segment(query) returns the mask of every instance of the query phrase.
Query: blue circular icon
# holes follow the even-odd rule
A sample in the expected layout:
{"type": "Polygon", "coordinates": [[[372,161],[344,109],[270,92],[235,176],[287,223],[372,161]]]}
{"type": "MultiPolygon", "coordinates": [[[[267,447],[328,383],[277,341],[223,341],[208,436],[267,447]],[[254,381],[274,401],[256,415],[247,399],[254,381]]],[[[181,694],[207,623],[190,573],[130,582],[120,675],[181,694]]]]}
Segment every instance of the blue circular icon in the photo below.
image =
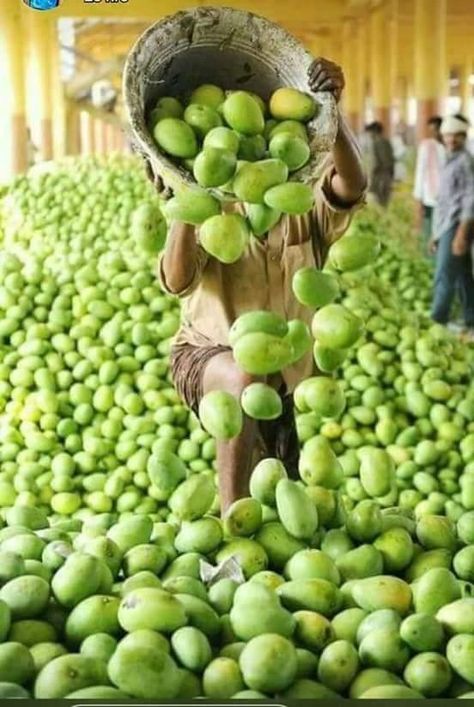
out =
{"type": "Polygon", "coordinates": [[[56,8],[59,6],[60,0],[23,0],[30,8],[37,10],[48,10],[56,8]]]}

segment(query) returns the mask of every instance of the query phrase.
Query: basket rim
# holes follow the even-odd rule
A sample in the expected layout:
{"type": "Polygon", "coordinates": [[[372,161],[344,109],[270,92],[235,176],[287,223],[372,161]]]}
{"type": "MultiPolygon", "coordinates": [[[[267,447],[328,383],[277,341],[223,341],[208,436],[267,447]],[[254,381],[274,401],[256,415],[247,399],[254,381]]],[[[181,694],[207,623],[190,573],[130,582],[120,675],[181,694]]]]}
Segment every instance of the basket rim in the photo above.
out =
{"type": "MultiPolygon", "coordinates": [[[[298,39],[285,28],[276,22],[256,13],[238,8],[226,6],[205,5],[184,9],[160,18],[146,29],[135,41],[128,53],[123,72],[123,92],[125,109],[128,123],[135,149],[151,162],[154,171],[167,173],[167,177],[190,188],[200,188],[190,172],[174,162],[170,157],[159,150],[146,126],[145,116],[133,97],[138,84],[138,64],[137,60],[141,50],[155,33],[170,24],[174,24],[188,18],[197,18],[212,14],[212,12],[230,14],[241,19],[253,18],[278,36],[309,65],[312,55],[298,39]]],[[[313,92],[308,88],[307,93],[315,98],[319,106],[320,115],[308,122],[309,127],[325,124],[332,128],[322,141],[324,146],[320,153],[326,152],[335,139],[337,130],[337,110],[334,98],[329,92],[313,92]]],[[[292,174],[292,181],[310,181],[314,179],[315,161],[314,140],[309,142],[312,149],[312,158],[308,164],[292,174]]],[[[209,192],[222,199],[222,195],[218,190],[208,189],[209,192]]],[[[188,48],[192,47],[191,41],[188,48]]],[[[184,49],[181,53],[188,51],[184,49]]]]}

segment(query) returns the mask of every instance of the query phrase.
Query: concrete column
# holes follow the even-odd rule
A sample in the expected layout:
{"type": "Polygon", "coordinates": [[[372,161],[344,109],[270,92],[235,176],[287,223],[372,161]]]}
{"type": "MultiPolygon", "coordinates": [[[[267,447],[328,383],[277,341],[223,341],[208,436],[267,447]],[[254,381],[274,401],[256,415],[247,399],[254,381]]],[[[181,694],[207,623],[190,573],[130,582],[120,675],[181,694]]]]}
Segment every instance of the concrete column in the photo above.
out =
{"type": "Polygon", "coordinates": [[[32,121],[35,125],[35,132],[38,138],[38,145],[41,159],[50,160],[53,156],[53,138],[52,117],[53,113],[52,66],[52,27],[53,19],[48,15],[50,13],[27,10],[25,15],[28,27],[28,89],[31,101],[30,108],[32,121]]]}
{"type": "Polygon", "coordinates": [[[372,100],[375,119],[382,123],[387,133],[390,133],[391,97],[391,70],[390,63],[389,18],[386,1],[372,9],[370,17],[370,79],[372,100]]]}
{"type": "Polygon", "coordinates": [[[417,138],[422,139],[425,135],[426,123],[430,116],[441,113],[443,100],[445,96],[447,80],[446,69],[446,36],[447,4],[446,0],[415,0],[415,94],[417,101],[417,138]]]}
{"type": "Polygon", "coordinates": [[[369,54],[368,50],[369,36],[369,25],[367,17],[361,17],[357,22],[357,31],[356,48],[354,56],[354,60],[357,67],[357,73],[355,77],[357,88],[357,102],[359,106],[360,119],[359,120],[359,129],[361,132],[366,122],[366,105],[368,84],[369,68],[369,54]]]}
{"type": "Polygon", "coordinates": [[[95,152],[95,139],[94,122],[89,112],[85,111],[81,111],[80,116],[81,146],[81,154],[90,155],[95,152]]]}
{"type": "Polygon", "coordinates": [[[472,58],[468,58],[464,65],[462,79],[462,90],[461,94],[462,98],[462,110],[464,115],[470,119],[473,91],[473,86],[470,82],[470,78],[473,73],[473,69],[474,63],[472,58]]]}
{"type": "Polygon", "coordinates": [[[8,149],[4,151],[9,163],[6,167],[4,174],[8,177],[25,171],[28,166],[28,137],[26,123],[24,60],[24,33],[21,19],[20,4],[14,0],[3,0],[0,4],[0,78],[1,82],[0,93],[2,100],[2,112],[6,115],[4,124],[6,131],[6,137],[9,142],[8,149]]]}
{"type": "Polygon", "coordinates": [[[344,108],[347,119],[350,125],[354,131],[358,131],[360,126],[360,116],[361,106],[359,101],[358,80],[358,73],[359,69],[357,59],[357,22],[353,19],[345,19],[343,26],[342,63],[346,81],[344,93],[344,108]]]}
{"type": "Polygon", "coordinates": [[[67,139],[65,147],[66,154],[71,155],[76,155],[81,154],[81,145],[82,141],[80,112],[79,111],[74,103],[69,103],[67,110],[67,139]]]}
{"type": "Polygon", "coordinates": [[[68,136],[69,129],[77,130],[77,126],[69,122],[69,112],[66,103],[64,91],[64,86],[61,79],[60,50],[57,24],[54,17],[50,24],[50,33],[51,73],[52,113],[54,120],[52,121],[53,143],[53,153],[55,159],[60,159],[67,154],[72,154],[69,150],[69,145],[73,143],[77,143],[77,135],[68,136]]]}
{"type": "Polygon", "coordinates": [[[97,118],[93,118],[94,126],[94,134],[95,152],[98,154],[103,154],[105,151],[104,134],[102,124],[103,121],[97,118]]]}

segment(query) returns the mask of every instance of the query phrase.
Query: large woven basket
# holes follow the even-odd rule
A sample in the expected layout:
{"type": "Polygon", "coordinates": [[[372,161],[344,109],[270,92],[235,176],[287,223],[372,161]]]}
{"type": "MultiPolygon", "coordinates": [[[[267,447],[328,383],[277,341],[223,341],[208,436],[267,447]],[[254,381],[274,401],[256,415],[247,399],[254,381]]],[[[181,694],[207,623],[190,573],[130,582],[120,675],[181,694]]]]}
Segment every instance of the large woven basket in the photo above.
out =
{"type": "MultiPolygon", "coordinates": [[[[159,151],[146,126],[146,114],[162,95],[185,96],[202,83],[214,83],[226,89],[247,89],[257,93],[266,101],[277,87],[292,86],[308,92],[307,73],[312,57],[296,39],[279,26],[257,15],[231,8],[206,6],[195,8],[164,18],[146,30],[136,42],[128,56],[124,73],[124,91],[125,103],[135,148],[147,157],[154,172],[160,176],[166,185],[174,189],[184,184],[195,185],[191,174],[173,162],[159,151]]],[[[318,166],[333,143],[337,132],[337,112],[335,102],[330,92],[314,93],[318,108],[315,118],[307,125],[310,138],[311,156],[309,163],[291,176],[294,180],[311,181],[318,172],[318,166]]]]}

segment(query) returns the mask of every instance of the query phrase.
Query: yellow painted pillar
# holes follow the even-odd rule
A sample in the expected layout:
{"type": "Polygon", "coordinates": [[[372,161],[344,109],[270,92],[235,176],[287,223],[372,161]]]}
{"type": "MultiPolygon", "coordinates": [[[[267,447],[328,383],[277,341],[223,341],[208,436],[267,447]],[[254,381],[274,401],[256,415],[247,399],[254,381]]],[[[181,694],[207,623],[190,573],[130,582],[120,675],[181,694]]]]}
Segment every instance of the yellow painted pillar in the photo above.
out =
{"type": "Polygon", "coordinates": [[[474,63],[472,58],[468,58],[464,65],[462,80],[462,110],[465,116],[469,118],[472,111],[473,86],[471,83],[471,77],[473,74],[473,69],[474,63]]]}
{"type": "Polygon", "coordinates": [[[31,102],[30,107],[32,123],[36,124],[36,133],[38,137],[38,146],[41,159],[50,160],[53,156],[53,141],[52,118],[53,113],[52,66],[52,26],[53,20],[47,12],[39,12],[25,8],[25,15],[28,28],[28,89],[31,102]]]}
{"type": "Polygon", "coordinates": [[[9,163],[5,165],[5,174],[7,178],[14,174],[23,172],[28,166],[28,136],[26,124],[25,85],[23,51],[24,53],[23,29],[21,19],[20,4],[15,0],[3,0],[0,4],[0,94],[3,112],[6,119],[4,123],[8,145],[3,154],[3,158],[9,163]]]}
{"type": "Polygon", "coordinates": [[[400,4],[399,0],[389,0],[388,9],[389,47],[390,91],[391,101],[391,130],[393,133],[399,121],[399,115],[395,117],[395,111],[392,109],[396,106],[399,107],[399,80],[398,82],[400,68],[399,63],[399,18],[400,4]]]}
{"type": "Polygon", "coordinates": [[[354,54],[354,58],[357,68],[357,73],[355,77],[357,89],[357,100],[360,116],[359,129],[362,130],[366,122],[366,105],[368,89],[369,63],[368,59],[369,57],[368,47],[369,39],[369,34],[368,17],[362,16],[357,22],[357,28],[356,49],[354,54]]]}
{"type": "Polygon", "coordinates": [[[389,17],[387,2],[382,2],[371,10],[370,19],[370,81],[374,118],[382,123],[387,133],[390,129],[391,101],[391,79],[389,29],[388,23],[389,17]]]}
{"type": "Polygon", "coordinates": [[[442,112],[442,104],[446,91],[447,78],[446,67],[446,37],[447,5],[446,0],[415,0],[415,64],[414,68],[415,82],[415,94],[417,101],[417,134],[419,139],[424,138],[427,121],[431,116],[442,112]]]}
{"type": "Polygon", "coordinates": [[[360,116],[361,106],[359,100],[358,74],[357,33],[358,29],[357,22],[353,19],[346,19],[343,24],[342,45],[342,64],[345,76],[346,84],[344,92],[344,109],[348,121],[353,130],[357,131],[360,126],[360,116]]]}
{"type": "Polygon", "coordinates": [[[80,141],[81,149],[81,154],[90,155],[95,152],[95,139],[94,122],[89,112],[87,111],[81,111],[80,116],[80,125],[81,137],[80,141]]]}
{"type": "Polygon", "coordinates": [[[81,134],[80,115],[79,111],[72,101],[68,106],[66,114],[67,130],[65,149],[65,154],[70,155],[76,155],[81,153],[81,134]]]}
{"type": "Polygon", "coordinates": [[[102,125],[102,120],[98,118],[93,118],[94,126],[94,134],[95,152],[98,154],[102,154],[105,152],[104,135],[102,125]]]}
{"type": "MultiPolygon", "coordinates": [[[[55,159],[60,159],[71,152],[68,149],[68,133],[69,129],[75,130],[73,113],[73,124],[70,125],[64,90],[64,86],[61,79],[60,54],[59,40],[56,20],[54,17],[50,24],[51,42],[50,48],[51,56],[51,81],[52,103],[52,113],[55,119],[52,121],[53,141],[53,153],[55,159]]],[[[78,136],[73,135],[70,139],[74,142],[78,136]]]]}

